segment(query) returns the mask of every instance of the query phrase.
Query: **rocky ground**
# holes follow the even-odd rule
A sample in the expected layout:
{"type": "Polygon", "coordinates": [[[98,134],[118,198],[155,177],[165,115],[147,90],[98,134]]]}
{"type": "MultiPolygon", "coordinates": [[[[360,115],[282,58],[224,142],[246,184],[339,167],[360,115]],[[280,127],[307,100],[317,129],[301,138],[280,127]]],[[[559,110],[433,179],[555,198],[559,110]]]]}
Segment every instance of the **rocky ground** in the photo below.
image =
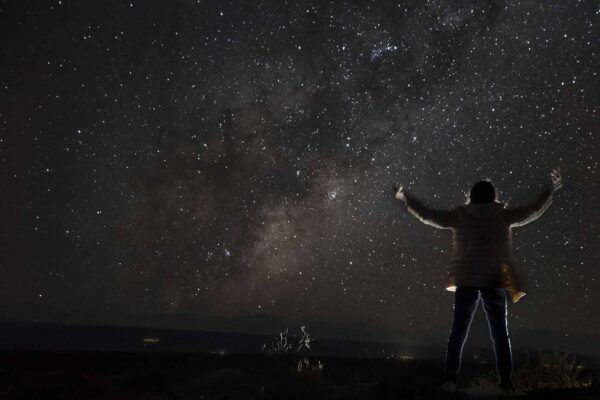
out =
{"type": "Polygon", "coordinates": [[[9,352],[0,354],[0,399],[204,399],[430,399],[511,398],[536,399],[600,399],[600,388],[594,371],[581,371],[581,380],[591,383],[585,387],[544,389],[506,394],[498,390],[490,380],[490,370],[484,371],[481,365],[464,365],[458,385],[458,392],[446,393],[441,389],[442,367],[440,362],[420,360],[381,359],[307,358],[295,356],[268,357],[263,355],[237,355],[141,352],[134,353],[86,352],[55,353],[47,352],[9,352]]]}

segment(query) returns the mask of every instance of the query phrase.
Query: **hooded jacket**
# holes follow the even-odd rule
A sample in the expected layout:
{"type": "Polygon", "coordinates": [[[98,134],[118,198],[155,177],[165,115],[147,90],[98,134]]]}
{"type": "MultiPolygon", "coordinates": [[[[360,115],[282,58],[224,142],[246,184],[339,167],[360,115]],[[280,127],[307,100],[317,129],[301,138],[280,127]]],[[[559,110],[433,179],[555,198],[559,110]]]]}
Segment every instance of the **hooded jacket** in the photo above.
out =
{"type": "Polygon", "coordinates": [[[542,192],[532,204],[519,207],[508,207],[496,201],[485,203],[471,203],[448,210],[436,210],[425,206],[413,196],[405,192],[405,199],[408,211],[424,223],[442,229],[452,229],[453,247],[451,259],[447,270],[448,278],[446,289],[453,292],[458,286],[467,286],[505,288],[511,291],[513,303],[525,294],[523,278],[515,266],[512,245],[512,233],[511,228],[525,225],[540,217],[548,208],[552,202],[553,188],[549,187],[542,192]]]}

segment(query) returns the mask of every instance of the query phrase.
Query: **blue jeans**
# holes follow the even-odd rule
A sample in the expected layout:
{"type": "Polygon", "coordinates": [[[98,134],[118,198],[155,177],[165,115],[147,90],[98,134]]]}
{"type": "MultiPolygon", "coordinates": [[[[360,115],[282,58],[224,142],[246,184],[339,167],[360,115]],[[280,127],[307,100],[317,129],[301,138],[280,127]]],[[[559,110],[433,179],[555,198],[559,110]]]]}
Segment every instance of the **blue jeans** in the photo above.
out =
{"type": "Polygon", "coordinates": [[[447,379],[455,379],[460,369],[462,349],[467,338],[470,325],[480,299],[481,298],[487,319],[496,358],[496,365],[501,381],[510,381],[512,370],[512,358],[510,341],[507,328],[507,305],[505,289],[497,288],[473,287],[458,287],[455,292],[454,313],[454,319],[451,332],[448,341],[445,366],[447,379]]]}

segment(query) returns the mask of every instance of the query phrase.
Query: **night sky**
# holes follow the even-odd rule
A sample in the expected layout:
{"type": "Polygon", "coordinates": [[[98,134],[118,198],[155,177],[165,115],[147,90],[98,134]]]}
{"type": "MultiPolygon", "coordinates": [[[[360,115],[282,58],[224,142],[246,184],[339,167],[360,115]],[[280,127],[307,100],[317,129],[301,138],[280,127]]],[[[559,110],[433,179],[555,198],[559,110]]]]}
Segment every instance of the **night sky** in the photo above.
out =
{"type": "Polygon", "coordinates": [[[464,202],[472,184],[487,177],[497,186],[501,200],[513,205],[531,202],[549,181],[552,167],[562,168],[564,184],[550,209],[536,222],[514,230],[516,259],[530,283],[525,299],[509,307],[510,334],[542,331],[564,337],[600,335],[600,232],[599,9],[596,1],[280,1],[3,1],[0,13],[0,318],[80,324],[144,325],[206,329],[226,329],[270,333],[267,321],[299,321],[326,326],[319,335],[341,337],[354,325],[363,339],[421,337],[443,345],[451,326],[453,294],[444,290],[444,270],[450,258],[451,234],[419,223],[394,198],[392,184],[399,183],[431,207],[448,208],[464,202]]]}

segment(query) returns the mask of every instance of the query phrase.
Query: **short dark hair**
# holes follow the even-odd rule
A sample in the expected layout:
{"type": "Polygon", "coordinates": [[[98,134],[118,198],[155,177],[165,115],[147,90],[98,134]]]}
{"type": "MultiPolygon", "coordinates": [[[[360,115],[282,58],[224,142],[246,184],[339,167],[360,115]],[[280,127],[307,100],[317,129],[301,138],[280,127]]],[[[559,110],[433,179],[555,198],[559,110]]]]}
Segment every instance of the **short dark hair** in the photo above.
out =
{"type": "Polygon", "coordinates": [[[471,203],[486,203],[493,202],[496,198],[496,191],[493,185],[490,181],[484,180],[486,181],[480,181],[474,184],[471,190],[470,195],[470,199],[471,203]]]}

